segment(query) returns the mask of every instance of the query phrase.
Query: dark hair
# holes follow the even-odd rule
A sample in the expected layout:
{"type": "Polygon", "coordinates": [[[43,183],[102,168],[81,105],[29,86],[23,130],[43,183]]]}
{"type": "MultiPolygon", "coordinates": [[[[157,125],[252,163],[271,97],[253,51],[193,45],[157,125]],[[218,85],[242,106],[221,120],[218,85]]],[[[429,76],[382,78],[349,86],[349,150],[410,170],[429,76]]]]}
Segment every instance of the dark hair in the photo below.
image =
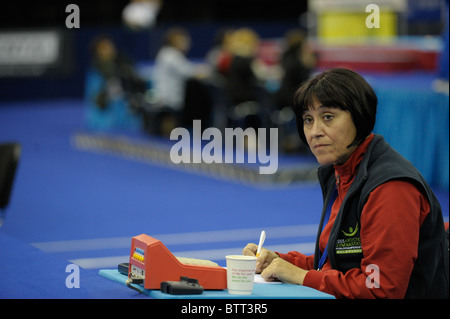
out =
{"type": "Polygon", "coordinates": [[[301,140],[308,146],[303,128],[303,113],[307,110],[312,107],[314,98],[324,106],[346,110],[350,112],[357,131],[355,139],[349,146],[358,145],[363,142],[368,135],[372,132],[375,124],[377,104],[378,100],[374,91],[364,78],[355,72],[348,69],[340,68],[333,68],[325,71],[317,75],[306,82],[297,90],[294,96],[294,112],[296,115],[297,127],[301,140]]]}
{"type": "Polygon", "coordinates": [[[173,46],[173,41],[176,36],[190,37],[190,35],[186,28],[180,27],[170,27],[163,35],[163,45],[172,46],[173,46]]]}

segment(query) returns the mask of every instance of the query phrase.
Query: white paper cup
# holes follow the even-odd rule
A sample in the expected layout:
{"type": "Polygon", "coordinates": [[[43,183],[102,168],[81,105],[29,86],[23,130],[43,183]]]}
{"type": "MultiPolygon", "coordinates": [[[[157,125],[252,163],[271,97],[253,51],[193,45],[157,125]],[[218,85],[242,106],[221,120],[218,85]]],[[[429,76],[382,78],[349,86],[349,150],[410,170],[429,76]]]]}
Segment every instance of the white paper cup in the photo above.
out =
{"type": "Polygon", "coordinates": [[[254,278],[256,266],[256,262],[257,258],[253,256],[235,255],[226,255],[227,267],[227,283],[228,293],[232,294],[245,295],[251,294],[253,289],[254,283],[254,278]]]}

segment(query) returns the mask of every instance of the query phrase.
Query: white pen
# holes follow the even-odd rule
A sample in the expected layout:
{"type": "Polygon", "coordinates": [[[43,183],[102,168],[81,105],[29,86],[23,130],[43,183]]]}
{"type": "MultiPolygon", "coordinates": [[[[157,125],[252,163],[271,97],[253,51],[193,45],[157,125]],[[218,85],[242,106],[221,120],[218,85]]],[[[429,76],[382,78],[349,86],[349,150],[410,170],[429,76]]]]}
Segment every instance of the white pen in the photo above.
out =
{"type": "Polygon", "coordinates": [[[256,255],[256,257],[259,257],[261,250],[262,246],[264,243],[266,235],[264,229],[261,233],[258,247],[256,255]]]}

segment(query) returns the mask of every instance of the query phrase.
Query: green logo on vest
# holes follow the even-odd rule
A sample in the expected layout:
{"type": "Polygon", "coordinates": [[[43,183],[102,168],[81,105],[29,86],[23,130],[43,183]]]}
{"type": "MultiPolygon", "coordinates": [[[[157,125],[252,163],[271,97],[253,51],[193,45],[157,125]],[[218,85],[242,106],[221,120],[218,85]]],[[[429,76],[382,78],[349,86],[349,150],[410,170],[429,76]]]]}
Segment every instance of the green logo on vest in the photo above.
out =
{"type": "Polygon", "coordinates": [[[357,222],[354,231],[352,227],[349,227],[349,231],[348,233],[342,230],[341,230],[343,234],[347,237],[353,237],[357,232],[359,228],[359,226],[357,222]]]}
{"type": "Polygon", "coordinates": [[[362,253],[361,241],[360,237],[355,237],[359,229],[359,224],[357,223],[353,229],[353,227],[349,227],[347,233],[343,230],[340,231],[344,234],[345,238],[341,238],[337,240],[336,247],[336,254],[340,255],[345,254],[349,254],[362,253]]]}

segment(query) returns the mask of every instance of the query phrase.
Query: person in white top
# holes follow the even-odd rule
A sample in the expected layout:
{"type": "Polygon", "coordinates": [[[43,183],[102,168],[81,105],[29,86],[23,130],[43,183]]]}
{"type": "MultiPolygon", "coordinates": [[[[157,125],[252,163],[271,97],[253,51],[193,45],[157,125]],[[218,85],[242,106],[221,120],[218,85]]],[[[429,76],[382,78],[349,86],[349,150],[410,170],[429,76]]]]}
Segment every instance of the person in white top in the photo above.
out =
{"type": "Polygon", "coordinates": [[[179,28],[170,28],[165,35],[165,41],[158,53],[155,59],[155,69],[153,79],[154,89],[160,106],[164,107],[177,112],[182,111],[185,92],[185,85],[187,80],[194,75],[194,65],[187,59],[186,54],[190,48],[191,40],[189,33],[183,29],[179,28]]]}

